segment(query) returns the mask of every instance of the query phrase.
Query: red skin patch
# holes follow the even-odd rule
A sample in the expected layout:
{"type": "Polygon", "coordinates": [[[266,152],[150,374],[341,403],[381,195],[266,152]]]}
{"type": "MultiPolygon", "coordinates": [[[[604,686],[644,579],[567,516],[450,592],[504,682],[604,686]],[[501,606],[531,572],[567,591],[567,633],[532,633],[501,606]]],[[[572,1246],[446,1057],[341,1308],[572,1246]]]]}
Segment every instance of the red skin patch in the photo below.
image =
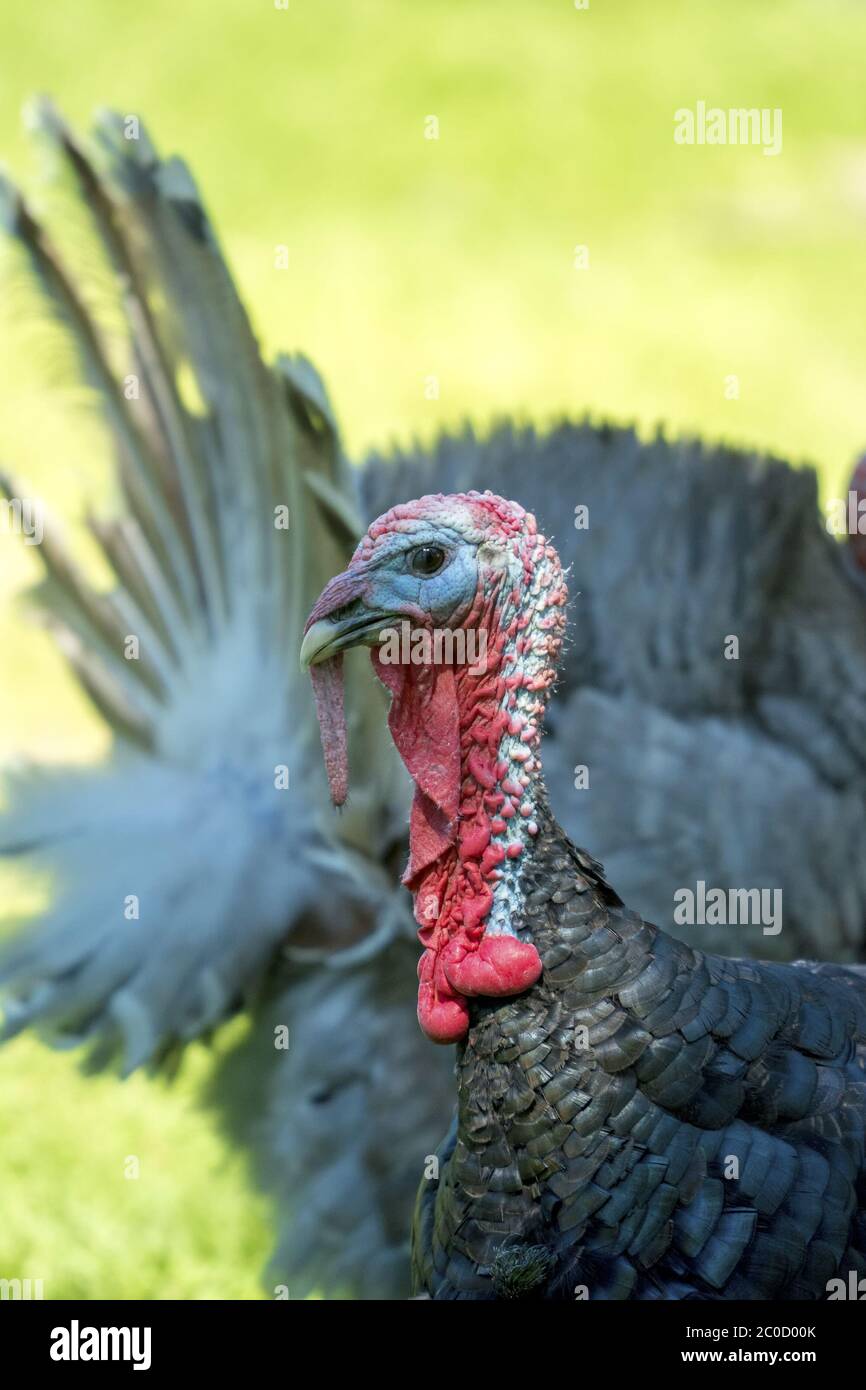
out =
{"type": "Polygon", "coordinates": [[[542,963],[535,947],[506,936],[483,936],[476,946],[457,937],[450,939],[444,948],[428,947],[419,960],[418,1018],[421,1028],[432,1041],[447,1045],[458,1042],[467,1034],[469,1022],[468,996],[508,996],[521,992],[536,982],[542,972],[542,963]]]}
{"type": "Polygon", "coordinates": [[[501,707],[505,686],[498,676],[504,642],[488,634],[488,670],[483,680],[467,677],[464,669],[445,666],[385,666],[373,652],[373,667],[393,696],[388,723],[396,746],[416,785],[410,824],[410,859],[402,881],[413,891],[420,939],[426,949],[419,963],[418,1019],[424,1033],[435,1042],[451,1044],[465,1037],[469,1023],[468,996],[502,997],[521,992],[538,980],[543,967],[535,946],[508,936],[485,936],[484,923],[493,901],[493,876],[506,851],[490,844],[493,822],[488,803],[497,785],[499,745],[509,719],[501,707]]]}

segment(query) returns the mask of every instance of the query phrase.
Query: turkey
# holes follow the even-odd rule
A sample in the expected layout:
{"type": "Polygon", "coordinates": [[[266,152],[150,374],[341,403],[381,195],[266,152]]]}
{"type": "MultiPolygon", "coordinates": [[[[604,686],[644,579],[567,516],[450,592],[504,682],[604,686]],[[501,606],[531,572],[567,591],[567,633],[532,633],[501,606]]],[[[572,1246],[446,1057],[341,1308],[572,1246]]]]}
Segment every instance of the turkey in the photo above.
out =
{"type": "MultiPolygon", "coordinates": [[[[812,471],[729,449],[638,437],[631,429],[568,420],[541,431],[507,422],[348,465],[329,396],[312,364],[300,355],[264,363],[191,174],[179,159],[161,159],[145,131],[128,141],[121,117],[102,115],[88,144],[43,100],[31,114],[91,221],[95,241],[86,264],[114,274],[118,313],[101,318],[90,283],[10,181],[0,184],[0,215],[23,274],[33,278],[105,416],[116,451],[120,515],[89,521],[114,583],[99,589],[80,571],[50,516],[38,552],[46,573],[36,603],[115,740],[99,767],[31,767],[8,774],[0,853],[25,872],[48,873],[56,889],[49,909],[3,944],[4,1037],[34,1027],[56,1046],[82,1045],[89,1067],[170,1067],[185,1044],[245,1007],[254,1025],[216,1072],[208,1096],[236,1143],[252,1148],[260,1181],[274,1197],[278,1230],[269,1281],[334,1296],[403,1297],[408,1291],[408,1232],[418,1175],[447,1125],[454,1099],[449,1051],[430,1047],[415,1023],[412,978],[418,948],[400,880],[411,786],[387,735],[381,689],[362,661],[346,659],[352,790],[338,818],[330,810],[311,693],[296,664],[304,617],[329,576],[344,565],[368,521],[407,495],[488,487],[524,497],[570,567],[576,621],[548,721],[550,794],[567,834],[601,853],[625,898],[642,914],[673,928],[673,894],[685,884],[782,890],[784,931],[708,924],[687,929],[689,944],[753,954],[861,959],[866,931],[866,609],[862,552],[827,535],[812,471]],[[740,635],[740,660],[707,664],[727,634],[740,635]],[[278,1026],[289,1027],[290,1049],[273,1048],[278,1026]],[[140,917],[127,923],[122,904],[133,894],[140,917]],[[138,637],[138,660],[125,659],[127,636],[138,637]]],[[[6,477],[8,498],[25,489],[6,477]]]]}
{"type": "Polygon", "coordinates": [[[573,844],[552,816],[541,765],[542,720],[560,657],[567,591],[559,557],[525,509],[485,491],[399,504],[372,524],[345,571],[327,585],[309,617],[300,656],[314,680],[325,759],[335,805],[346,800],[348,777],[342,683],[343,653],[358,644],[370,645],[375,670],[391,694],[389,728],[414,785],[407,870],[423,952],[418,970],[418,1020],[433,1042],[457,1044],[457,1113],[434,1170],[421,1182],[412,1235],[416,1290],[436,1299],[815,1299],[827,1296],[830,1281],[866,1271],[866,976],[860,967],[735,961],[692,948],[628,911],[594,859],[573,844]]]}

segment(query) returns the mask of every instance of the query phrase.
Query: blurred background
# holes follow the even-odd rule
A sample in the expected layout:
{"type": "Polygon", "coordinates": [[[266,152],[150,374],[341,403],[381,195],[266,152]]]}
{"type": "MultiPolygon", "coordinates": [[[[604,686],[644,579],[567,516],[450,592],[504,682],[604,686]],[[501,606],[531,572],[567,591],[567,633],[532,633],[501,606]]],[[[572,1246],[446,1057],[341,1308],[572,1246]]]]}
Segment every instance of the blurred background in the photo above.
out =
{"type": "MultiPolygon", "coordinates": [[[[6,77],[0,89],[0,154],[50,220],[53,202],[44,167],[21,125],[21,105],[33,92],[49,92],[79,129],[98,105],[141,117],[163,152],[178,151],[192,166],[265,349],[303,349],[328,381],[350,452],[508,413],[537,421],[584,413],[768,449],[818,467],[825,496],[838,494],[866,437],[866,101],[866,9],[859,0],[709,4],[594,0],[582,11],[570,0],[445,0],[415,8],[395,0],[206,1],[119,7],[108,0],[76,0],[61,7],[3,6],[0,25],[6,77]],[[697,104],[783,109],[783,152],[770,158],[758,147],[682,147],[673,142],[674,111],[697,104]]],[[[260,1297],[259,1274],[269,1248],[268,1215],[238,1155],[194,1102],[212,1054],[192,1046],[176,1083],[81,1078],[73,1057],[48,1053],[27,1037],[0,1051],[0,1272],[50,1276],[50,1297],[260,1297]],[[117,1152],[140,1158],[141,1180],[117,1182],[117,1152]]],[[[65,519],[77,554],[94,564],[78,523],[88,505],[107,500],[109,459],[101,426],[65,359],[5,260],[0,318],[0,462],[65,519]]],[[[27,623],[20,597],[37,576],[35,557],[12,536],[0,535],[0,759],[92,760],[106,738],[47,636],[27,623]]],[[[49,886],[3,877],[2,915],[15,917],[38,905],[49,886]]],[[[217,1050],[237,1036],[242,1020],[222,1031],[217,1050]]]]}

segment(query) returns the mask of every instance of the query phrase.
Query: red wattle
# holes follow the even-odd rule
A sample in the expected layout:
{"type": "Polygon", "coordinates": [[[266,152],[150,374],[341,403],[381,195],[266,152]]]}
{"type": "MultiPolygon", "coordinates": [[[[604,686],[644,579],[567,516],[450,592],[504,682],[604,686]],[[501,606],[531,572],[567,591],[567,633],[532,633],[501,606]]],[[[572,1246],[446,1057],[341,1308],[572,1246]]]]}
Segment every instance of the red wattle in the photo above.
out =
{"type": "Polygon", "coordinates": [[[435,951],[428,948],[421,957],[418,966],[419,982],[417,1014],[422,1031],[434,1042],[448,1045],[459,1041],[467,1034],[469,1022],[469,1010],[465,998],[455,993],[445,977],[435,951]]]}
{"type": "Polygon", "coordinates": [[[459,941],[454,938],[441,952],[443,973],[452,987],[462,995],[506,996],[522,992],[537,981],[542,971],[542,962],[535,946],[506,935],[483,937],[476,950],[466,952],[459,941]]]}

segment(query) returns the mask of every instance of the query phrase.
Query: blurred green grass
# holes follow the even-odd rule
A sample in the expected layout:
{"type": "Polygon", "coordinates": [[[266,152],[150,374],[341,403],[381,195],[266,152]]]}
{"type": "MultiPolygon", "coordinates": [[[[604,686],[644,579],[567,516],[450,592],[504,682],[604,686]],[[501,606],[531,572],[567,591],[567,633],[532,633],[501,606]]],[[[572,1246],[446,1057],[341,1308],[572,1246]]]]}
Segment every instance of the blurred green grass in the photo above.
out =
{"type": "MultiPolygon", "coordinates": [[[[42,197],[39,169],[20,127],[19,110],[28,94],[48,90],[78,124],[99,104],[142,115],[162,149],[181,152],[195,171],[266,348],[304,348],[325,373],[352,450],[510,411],[541,420],[561,411],[595,413],[757,445],[818,465],[826,491],[837,490],[866,434],[866,347],[862,302],[866,240],[866,112],[862,101],[866,11],[859,0],[829,0],[819,11],[802,0],[731,1],[724,6],[621,0],[577,12],[569,0],[447,0],[417,8],[391,0],[290,0],[288,11],[232,0],[117,7],[108,0],[79,0],[75,6],[0,10],[2,154],[42,197]],[[754,148],[683,148],[673,144],[673,111],[697,102],[783,108],[784,149],[775,159],[754,148]],[[289,271],[274,269],[275,245],[289,245],[289,271]],[[589,247],[589,270],[573,268],[575,244],[589,247]],[[440,140],[423,139],[429,114],[440,119],[440,140]],[[727,375],[740,377],[740,399],[725,399],[727,375]],[[425,399],[427,376],[440,378],[440,399],[425,399]]],[[[48,1296],[253,1297],[267,1244],[267,1212],[248,1184],[243,1164],[192,1104],[209,1059],[197,1048],[177,1086],[79,1078],[71,1060],[22,1039],[0,1055],[0,1274],[45,1277],[48,1296]],[[142,1156],[142,1179],[125,1182],[120,1161],[129,1152],[142,1156]]],[[[0,460],[69,520],[74,539],[84,507],[110,494],[103,431],[43,336],[23,322],[18,295],[5,295],[0,320],[0,460]]],[[[0,757],[91,758],[104,748],[104,735],[44,634],[25,625],[17,599],[38,574],[34,555],[0,534],[0,757]]],[[[34,886],[7,884],[5,906],[21,911],[34,886]]]]}
{"type": "Polygon", "coordinates": [[[210,1069],[210,1056],[196,1044],[172,1088],[136,1075],[121,1086],[112,1077],[81,1077],[66,1055],[48,1053],[31,1039],[19,1039],[7,1048],[0,1073],[0,1104],[4,1118],[0,1168],[4,1199],[0,1251],[0,1277],[42,1279],[45,1299],[251,1299],[263,1297],[259,1276],[270,1249],[265,1202],[252,1195],[242,1154],[232,1153],[195,1106],[194,1097],[210,1069]]]}

